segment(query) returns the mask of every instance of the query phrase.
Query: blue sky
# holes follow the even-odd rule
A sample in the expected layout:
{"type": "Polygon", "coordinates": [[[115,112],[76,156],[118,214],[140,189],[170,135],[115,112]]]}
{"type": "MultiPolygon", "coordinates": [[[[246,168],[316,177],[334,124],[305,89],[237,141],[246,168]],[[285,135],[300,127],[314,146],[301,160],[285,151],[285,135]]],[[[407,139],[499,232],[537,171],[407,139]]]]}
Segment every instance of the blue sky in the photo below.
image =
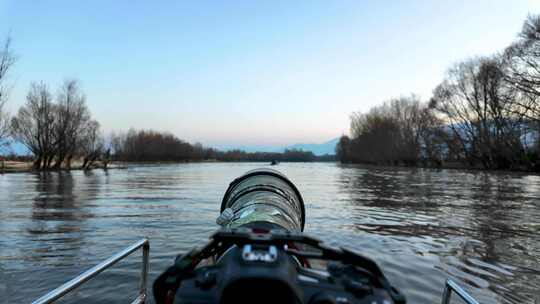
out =
{"type": "Polygon", "coordinates": [[[363,111],[392,97],[416,93],[426,100],[452,63],[476,55],[488,55],[501,50],[515,38],[528,13],[540,13],[540,0],[484,1],[212,1],[22,1],[0,0],[0,38],[11,32],[14,50],[19,59],[10,79],[13,85],[8,107],[13,113],[23,103],[30,83],[43,80],[55,89],[65,78],[79,78],[87,96],[90,109],[105,131],[126,130],[131,127],[169,131],[186,140],[216,146],[281,146],[299,142],[323,142],[348,132],[350,112],[363,111]]]}

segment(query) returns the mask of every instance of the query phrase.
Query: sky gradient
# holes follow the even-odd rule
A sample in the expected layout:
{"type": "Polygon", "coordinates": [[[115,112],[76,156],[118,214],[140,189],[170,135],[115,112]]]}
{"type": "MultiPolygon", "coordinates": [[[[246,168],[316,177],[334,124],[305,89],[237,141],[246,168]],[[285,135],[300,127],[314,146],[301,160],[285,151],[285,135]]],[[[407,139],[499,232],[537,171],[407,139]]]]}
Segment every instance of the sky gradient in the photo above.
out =
{"type": "Polygon", "coordinates": [[[18,62],[10,76],[13,87],[7,107],[13,114],[23,102],[31,81],[46,81],[54,91],[65,78],[76,78],[81,81],[90,110],[106,132],[126,130],[131,127],[169,131],[186,140],[219,147],[244,146],[283,146],[300,142],[323,142],[348,132],[350,112],[364,111],[390,98],[415,93],[427,100],[452,63],[477,55],[489,55],[501,50],[515,38],[528,13],[540,13],[540,0],[484,1],[237,1],[46,1],[0,0],[0,39],[11,33],[18,62]]]}

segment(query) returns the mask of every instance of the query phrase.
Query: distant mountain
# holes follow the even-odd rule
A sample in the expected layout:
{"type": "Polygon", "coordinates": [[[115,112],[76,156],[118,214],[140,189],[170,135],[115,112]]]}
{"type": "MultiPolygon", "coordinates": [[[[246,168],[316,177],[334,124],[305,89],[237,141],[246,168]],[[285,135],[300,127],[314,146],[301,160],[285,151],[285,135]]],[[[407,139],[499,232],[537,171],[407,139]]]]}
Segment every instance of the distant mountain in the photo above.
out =
{"type": "Polygon", "coordinates": [[[329,141],[319,144],[296,144],[289,146],[283,149],[293,149],[313,152],[314,154],[318,156],[326,154],[335,155],[335,148],[340,138],[336,138],[329,141]]]}
{"type": "Polygon", "coordinates": [[[274,146],[252,145],[214,145],[210,147],[212,147],[221,151],[226,151],[239,150],[250,153],[259,152],[277,153],[285,151],[284,150],[284,148],[274,146]]]}
{"type": "Polygon", "coordinates": [[[336,138],[329,141],[319,144],[304,144],[300,143],[284,147],[266,146],[233,146],[225,145],[215,146],[215,148],[225,151],[236,150],[236,149],[251,153],[254,152],[263,152],[280,153],[287,149],[293,149],[313,152],[314,154],[318,156],[326,154],[335,155],[335,148],[340,138],[336,138]]]}

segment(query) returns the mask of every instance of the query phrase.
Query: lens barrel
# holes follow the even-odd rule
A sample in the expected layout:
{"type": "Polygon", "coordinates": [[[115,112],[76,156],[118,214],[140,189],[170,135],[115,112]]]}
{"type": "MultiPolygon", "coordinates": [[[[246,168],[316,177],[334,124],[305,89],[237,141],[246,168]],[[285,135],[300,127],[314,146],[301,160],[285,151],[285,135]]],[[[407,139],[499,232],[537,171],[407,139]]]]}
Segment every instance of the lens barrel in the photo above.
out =
{"type": "Polygon", "coordinates": [[[231,228],[249,225],[251,227],[256,223],[268,223],[273,224],[290,231],[303,231],[305,223],[305,212],[304,203],[300,193],[294,184],[283,174],[279,171],[267,168],[260,168],[248,172],[231,182],[223,198],[221,206],[221,212],[228,208],[232,210],[233,214],[232,218],[226,226],[231,228]]]}

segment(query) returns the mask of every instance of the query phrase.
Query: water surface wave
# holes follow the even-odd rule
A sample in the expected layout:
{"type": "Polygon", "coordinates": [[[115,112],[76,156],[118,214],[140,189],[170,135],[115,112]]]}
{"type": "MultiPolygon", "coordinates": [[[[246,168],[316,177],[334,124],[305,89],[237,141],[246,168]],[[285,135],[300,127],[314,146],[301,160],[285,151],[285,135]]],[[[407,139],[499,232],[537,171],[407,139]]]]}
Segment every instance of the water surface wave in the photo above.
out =
{"type": "MultiPolygon", "coordinates": [[[[299,188],[304,198],[307,216],[306,232],[322,239],[333,245],[346,245],[375,259],[383,268],[389,279],[405,293],[411,303],[438,303],[440,299],[445,278],[450,277],[459,282],[482,303],[540,303],[540,177],[528,174],[471,172],[466,171],[348,166],[325,163],[282,163],[277,168],[288,176],[299,188]]],[[[215,221],[222,196],[231,180],[246,171],[262,165],[252,163],[201,163],[189,164],[131,167],[125,170],[78,172],[8,174],[0,176],[0,290],[8,304],[29,302],[141,237],[149,237],[151,241],[151,280],[172,261],[175,255],[197,245],[201,245],[216,228],[215,221]]],[[[64,299],[64,303],[130,302],[136,295],[140,265],[140,253],[122,262],[64,299]]]]}

